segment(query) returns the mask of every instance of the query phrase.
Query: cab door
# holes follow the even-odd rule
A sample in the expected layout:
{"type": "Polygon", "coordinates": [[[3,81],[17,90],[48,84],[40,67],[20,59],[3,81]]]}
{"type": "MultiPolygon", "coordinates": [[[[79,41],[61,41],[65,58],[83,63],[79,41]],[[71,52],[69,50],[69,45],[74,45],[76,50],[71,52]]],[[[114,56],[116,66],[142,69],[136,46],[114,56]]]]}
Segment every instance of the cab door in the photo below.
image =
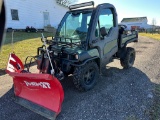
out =
{"type": "Polygon", "coordinates": [[[105,42],[104,43],[104,47],[102,48],[103,50],[103,55],[105,58],[110,57],[110,56],[115,54],[117,51],[117,42],[118,30],[117,30],[115,25],[114,24],[114,16],[111,9],[107,8],[105,8],[100,11],[99,20],[98,25],[99,23],[100,37],[101,41],[105,42]],[[106,31],[106,33],[104,37],[101,32],[101,31],[104,27],[106,31]]]}
{"type": "Polygon", "coordinates": [[[92,46],[94,47],[98,47],[101,55],[102,60],[106,60],[107,61],[117,52],[118,48],[117,40],[118,38],[118,32],[117,17],[115,13],[114,14],[114,9],[110,8],[107,8],[105,7],[100,9],[98,14],[98,18],[96,22],[96,27],[94,32],[93,30],[93,34],[95,34],[92,40],[92,46]],[[101,32],[104,32],[105,29],[106,34],[104,35],[103,36],[101,32]]]}

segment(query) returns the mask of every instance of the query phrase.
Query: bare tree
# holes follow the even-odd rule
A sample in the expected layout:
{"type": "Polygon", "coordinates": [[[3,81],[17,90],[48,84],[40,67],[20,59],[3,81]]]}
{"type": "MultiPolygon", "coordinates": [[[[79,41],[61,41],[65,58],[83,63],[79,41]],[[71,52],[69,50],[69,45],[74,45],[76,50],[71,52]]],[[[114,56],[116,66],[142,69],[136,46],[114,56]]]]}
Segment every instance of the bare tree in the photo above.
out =
{"type": "Polygon", "coordinates": [[[152,20],[152,35],[154,30],[155,32],[156,24],[156,19],[154,17],[152,20]]]}
{"type": "Polygon", "coordinates": [[[75,3],[79,0],[57,0],[57,4],[58,3],[62,5],[67,7],[71,4],[75,3]]]}

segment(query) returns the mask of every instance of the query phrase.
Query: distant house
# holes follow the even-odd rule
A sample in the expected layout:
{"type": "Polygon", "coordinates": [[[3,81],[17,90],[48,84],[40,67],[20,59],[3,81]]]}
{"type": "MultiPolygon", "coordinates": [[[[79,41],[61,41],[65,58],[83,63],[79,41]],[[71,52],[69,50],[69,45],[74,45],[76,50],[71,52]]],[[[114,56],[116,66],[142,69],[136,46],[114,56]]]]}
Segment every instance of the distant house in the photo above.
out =
{"type": "Polygon", "coordinates": [[[6,17],[7,21],[6,24],[6,28],[21,29],[25,29],[27,25],[28,26],[32,26],[38,29],[42,29],[46,26],[48,26],[57,27],[60,21],[64,15],[68,8],[63,5],[62,5],[55,0],[5,0],[6,10],[7,15],[6,17]]]}
{"type": "Polygon", "coordinates": [[[123,18],[121,22],[121,24],[123,24],[127,26],[128,30],[130,30],[134,28],[143,29],[147,29],[152,27],[146,23],[148,23],[147,17],[135,17],[133,18],[123,18]]]}

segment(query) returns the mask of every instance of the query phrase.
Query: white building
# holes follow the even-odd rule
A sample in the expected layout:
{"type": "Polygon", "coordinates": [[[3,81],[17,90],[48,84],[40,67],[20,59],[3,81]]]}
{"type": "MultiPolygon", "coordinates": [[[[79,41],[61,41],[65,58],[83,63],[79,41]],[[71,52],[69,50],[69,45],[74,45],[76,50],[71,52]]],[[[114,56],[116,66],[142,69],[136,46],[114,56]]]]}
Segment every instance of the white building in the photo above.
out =
{"type": "Polygon", "coordinates": [[[57,3],[57,0],[5,0],[6,10],[7,15],[6,18],[7,19],[6,24],[6,28],[21,29],[25,29],[27,25],[28,26],[32,26],[38,29],[43,29],[44,27],[45,26],[50,25],[53,27],[57,27],[60,21],[68,9],[68,8],[64,6],[57,3]]]}
{"type": "Polygon", "coordinates": [[[128,30],[131,30],[132,26],[135,27],[135,26],[141,29],[147,29],[151,27],[151,26],[147,24],[148,22],[147,17],[136,17],[134,18],[123,18],[120,24],[123,24],[127,26],[128,30]]]}

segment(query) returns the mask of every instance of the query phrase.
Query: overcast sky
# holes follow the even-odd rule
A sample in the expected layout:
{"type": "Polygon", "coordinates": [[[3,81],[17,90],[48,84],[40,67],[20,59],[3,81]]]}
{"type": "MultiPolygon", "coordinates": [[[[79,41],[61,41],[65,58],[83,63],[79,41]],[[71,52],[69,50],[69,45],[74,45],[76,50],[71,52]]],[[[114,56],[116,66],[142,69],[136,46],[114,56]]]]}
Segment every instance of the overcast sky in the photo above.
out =
{"type": "MultiPolygon", "coordinates": [[[[92,1],[96,1],[95,2],[96,5],[102,3],[109,3],[113,4],[116,8],[118,15],[118,21],[120,22],[123,18],[134,17],[147,17],[148,19],[148,24],[152,24],[152,19],[155,18],[156,20],[156,25],[160,25],[160,0],[93,0],[92,1]]],[[[78,3],[90,1],[91,1],[92,0],[89,0],[79,0],[78,3]]]]}

